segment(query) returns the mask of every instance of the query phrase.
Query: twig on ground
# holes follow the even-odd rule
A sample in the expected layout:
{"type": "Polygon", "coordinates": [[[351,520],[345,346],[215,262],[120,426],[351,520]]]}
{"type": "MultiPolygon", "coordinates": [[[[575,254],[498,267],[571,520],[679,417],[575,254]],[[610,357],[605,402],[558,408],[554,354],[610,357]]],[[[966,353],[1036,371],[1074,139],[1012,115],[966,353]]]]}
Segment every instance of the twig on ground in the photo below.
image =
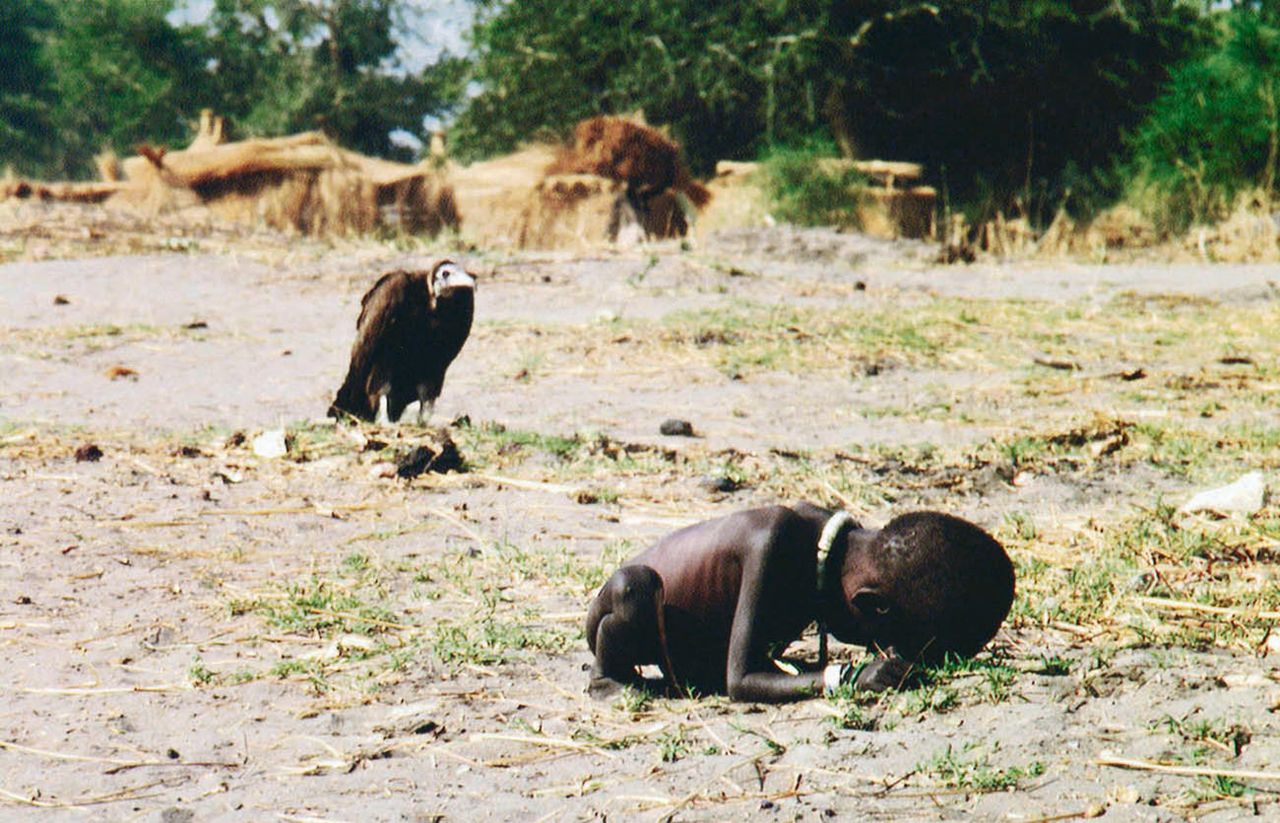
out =
{"type": "Polygon", "coordinates": [[[159,785],[163,785],[163,781],[154,781],[140,786],[131,787],[106,794],[67,801],[48,801],[25,797],[16,793],[0,788],[0,797],[15,803],[40,808],[54,808],[71,809],[122,801],[140,799],[159,795],[159,793],[151,794],[141,794],[144,792],[159,785]]]}
{"type": "Polygon", "coordinates": [[[1156,608],[1177,611],[1184,611],[1247,619],[1272,620],[1280,620],[1280,611],[1267,611],[1251,612],[1247,610],[1215,606],[1193,602],[1151,597],[1138,597],[1137,602],[1156,608]]]}
{"type": "Polygon", "coordinates": [[[563,748],[586,753],[600,754],[610,759],[617,759],[613,754],[602,749],[596,745],[585,744],[570,740],[557,738],[517,735],[498,733],[473,734],[470,738],[473,742],[493,740],[528,744],[556,748],[563,748]]]}
{"type": "Polygon", "coordinates": [[[1188,776],[1221,777],[1237,780],[1251,780],[1280,781],[1280,772],[1269,772],[1223,769],[1207,767],[1181,766],[1162,764],[1144,760],[1117,757],[1103,753],[1094,760],[1100,765],[1136,770],[1188,776]]]}

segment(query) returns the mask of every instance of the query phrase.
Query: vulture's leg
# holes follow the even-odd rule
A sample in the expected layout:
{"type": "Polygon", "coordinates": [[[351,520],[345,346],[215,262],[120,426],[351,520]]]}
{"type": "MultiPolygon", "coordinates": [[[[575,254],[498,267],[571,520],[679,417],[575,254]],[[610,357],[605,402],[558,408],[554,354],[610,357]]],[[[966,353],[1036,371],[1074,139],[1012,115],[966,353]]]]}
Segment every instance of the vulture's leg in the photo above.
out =
{"type": "Polygon", "coordinates": [[[375,418],[375,424],[382,426],[389,426],[390,422],[388,412],[388,396],[386,392],[379,393],[378,408],[375,418]]]}
{"type": "Polygon", "coordinates": [[[419,426],[426,426],[429,421],[434,409],[435,400],[429,397],[425,386],[419,386],[418,390],[419,404],[417,418],[417,422],[419,426]]]}

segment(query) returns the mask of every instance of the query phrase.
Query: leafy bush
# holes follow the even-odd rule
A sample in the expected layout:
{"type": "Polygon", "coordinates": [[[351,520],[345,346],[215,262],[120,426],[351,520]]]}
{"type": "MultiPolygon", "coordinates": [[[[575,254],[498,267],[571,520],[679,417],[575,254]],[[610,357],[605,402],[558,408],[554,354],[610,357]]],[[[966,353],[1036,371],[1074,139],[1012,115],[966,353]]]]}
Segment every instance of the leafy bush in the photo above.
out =
{"type": "Polygon", "coordinates": [[[1205,55],[1175,68],[1167,88],[1154,102],[1150,114],[1130,138],[1134,175],[1129,197],[1165,230],[1181,231],[1191,224],[1224,218],[1240,192],[1258,187],[1268,199],[1275,197],[1280,145],[1280,27],[1255,11],[1237,9],[1221,17],[1219,43],[1205,55]]]}
{"type": "Polygon", "coordinates": [[[801,225],[833,225],[857,227],[858,187],[866,181],[861,174],[837,160],[838,153],[833,142],[811,138],[800,146],[771,148],[765,155],[762,166],[767,193],[771,202],[771,212],[777,219],[801,225]]]}

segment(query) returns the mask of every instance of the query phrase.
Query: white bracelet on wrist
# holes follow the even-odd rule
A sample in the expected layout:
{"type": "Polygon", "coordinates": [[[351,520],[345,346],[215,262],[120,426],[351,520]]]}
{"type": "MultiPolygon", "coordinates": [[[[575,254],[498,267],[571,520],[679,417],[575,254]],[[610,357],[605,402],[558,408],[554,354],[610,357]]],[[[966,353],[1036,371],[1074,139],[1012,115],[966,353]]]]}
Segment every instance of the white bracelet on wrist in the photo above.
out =
{"type": "Polygon", "coordinates": [[[828,664],[823,671],[823,691],[825,695],[832,695],[842,684],[842,676],[844,669],[844,664],[828,664]]]}

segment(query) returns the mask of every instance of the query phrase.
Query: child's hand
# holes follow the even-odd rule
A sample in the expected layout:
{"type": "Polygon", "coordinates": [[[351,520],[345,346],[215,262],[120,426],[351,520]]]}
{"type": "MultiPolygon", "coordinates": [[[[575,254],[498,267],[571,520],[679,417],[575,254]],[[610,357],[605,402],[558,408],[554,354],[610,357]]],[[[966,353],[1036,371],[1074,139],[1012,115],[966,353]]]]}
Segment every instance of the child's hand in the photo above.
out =
{"type": "Polygon", "coordinates": [[[874,658],[856,665],[847,662],[829,665],[823,671],[823,690],[825,694],[832,694],[840,688],[851,684],[857,689],[878,692],[900,687],[911,671],[911,665],[900,657],[892,653],[888,656],[874,658]]]}
{"type": "Polygon", "coordinates": [[[860,667],[854,676],[855,689],[878,692],[893,688],[900,688],[907,679],[912,667],[910,663],[895,655],[885,657],[878,657],[860,667]]]}

